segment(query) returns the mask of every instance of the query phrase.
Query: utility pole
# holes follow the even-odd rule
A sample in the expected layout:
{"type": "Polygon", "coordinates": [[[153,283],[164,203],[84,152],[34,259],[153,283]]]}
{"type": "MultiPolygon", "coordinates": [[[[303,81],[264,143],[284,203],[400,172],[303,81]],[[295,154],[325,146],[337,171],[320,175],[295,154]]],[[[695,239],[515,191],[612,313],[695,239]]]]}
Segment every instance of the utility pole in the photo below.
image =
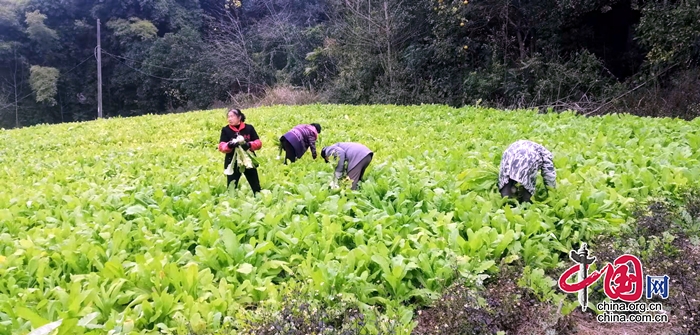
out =
{"type": "Polygon", "coordinates": [[[100,32],[100,21],[101,20],[97,19],[97,47],[96,51],[97,63],[97,69],[98,91],[98,118],[103,118],[102,105],[102,84],[101,61],[101,55],[100,32]]]}
{"type": "Polygon", "coordinates": [[[19,128],[18,109],[18,97],[17,88],[18,90],[17,83],[17,60],[16,49],[14,46],[13,48],[14,64],[13,83],[15,102],[15,115],[16,127],[19,128]]]}

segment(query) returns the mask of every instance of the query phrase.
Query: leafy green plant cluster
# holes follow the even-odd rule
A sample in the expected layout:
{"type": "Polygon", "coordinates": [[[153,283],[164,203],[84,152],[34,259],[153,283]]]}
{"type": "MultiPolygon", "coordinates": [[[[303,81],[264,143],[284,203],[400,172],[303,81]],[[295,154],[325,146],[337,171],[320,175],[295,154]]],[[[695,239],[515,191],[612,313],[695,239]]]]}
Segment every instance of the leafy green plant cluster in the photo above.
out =
{"type": "Polygon", "coordinates": [[[191,329],[196,332],[242,327],[252,308],[265,305],[275,307],[295,284],[314,294],[320,302],[331,305],[341,297],[369,316],[395,321],[406,334],[415,326],[415,308],[432,303],[456,278],[476,286],[498,270],[497,263],[519,259],[533,271],[526,276],[543,299],[554,299],[542,271],[554,269],[579,242],[617,231],[627,222],[634,205],[650,196],[673,196],[679,189],[696,184],[700,176],[698,123],[667,119],[650,120],[624,115],[584,118],[569,113],[555,114],[425,105],[412,107],[313,105],[301,107],[267,107],[247,111],[248,122],[256,126],[264,146],[257,156],[263,191],[255,198],[244,181],[239,190],[227,190],[222,155],[216,149],[219,134],[226,121],[222,110],[32,127],[0,133],[0,214],[0,334],[24,333],[60,319],[59,334],[130,334],[191,329]],[[288,167],[276,160],[275,140],[295,124],[320,121],[324,129],[317,147],[341,141],[357,141],[365,144],[376,153],[359,191],[327,189],[335,168],[308,156],[288,167]],[[495,189],[500,157],[507,145],[521,137],[540,142],[554,152],[558,189],[536,196],[534,203],[510,207],[495,189]]]}

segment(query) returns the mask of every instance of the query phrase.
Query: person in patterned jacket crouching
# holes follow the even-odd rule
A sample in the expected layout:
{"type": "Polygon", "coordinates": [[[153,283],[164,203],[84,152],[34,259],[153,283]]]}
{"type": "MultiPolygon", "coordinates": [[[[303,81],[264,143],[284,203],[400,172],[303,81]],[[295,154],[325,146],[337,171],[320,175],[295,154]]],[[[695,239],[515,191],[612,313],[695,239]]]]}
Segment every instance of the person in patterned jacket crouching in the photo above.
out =
{"type": "Polygon", "coordinates": [[[538,171],[542,171],[541,172],[545,185],[556,189],[556,173],[553,161],[553,154],[543,146],[537,143],[526,140],[518,140],[510,145],[504,152],[501,160],[498,185],[501,195],[504,197],[516,198],[519,202],[531,202],[531,198],[535,193],[536,180],[538,171]]]}

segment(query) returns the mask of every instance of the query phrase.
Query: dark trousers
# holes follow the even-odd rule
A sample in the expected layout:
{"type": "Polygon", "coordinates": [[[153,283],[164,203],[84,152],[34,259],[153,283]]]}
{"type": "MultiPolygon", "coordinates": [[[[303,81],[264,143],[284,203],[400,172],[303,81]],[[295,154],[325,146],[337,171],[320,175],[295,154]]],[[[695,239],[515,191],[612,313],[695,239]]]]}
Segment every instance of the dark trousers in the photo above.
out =
{"type": "MultiPolygon", "coordinates": [[[[245,169],[243,173],[245,176],[254,194],[260,192],[261,188],[258,174],[257,169],[245,169]]],[[[238,188],[240,177],[241,179],[241,173],[234,165],[234,171],[233,175],[227,175],[227,188],[233,180],[234,183],[234,188],[238,188]]]]}
{"type": "Polygon", "coordinates": [[[516,186],[517,182],[513,179],[509,179],[509,182],[502,188],[500,190],[501,195],[504,197],[516,198],[520,202],[527,202],[531,203],[531,199],[532,195],[522,186],[516,186]]]}
{"type": "Polygon", "coordinates": [[[371,162],[374,153],[370,153],[357,164],[352,170],[348,171],[348,177],[353,181],[351,190],[356,190],[358,186],[359,181],[363,179],[366,169],[371,162]]]}
{"type": "Polygon", "coordinates": [[[287,140],[283,135],[280,139],[280,153],[283,149],[286,153],[286,154],[284,162],[285,166],[287,164],[287,160],[290,160],[293,164],[296,160],[296,155],[295,150],[291,144],[287,140]]]}

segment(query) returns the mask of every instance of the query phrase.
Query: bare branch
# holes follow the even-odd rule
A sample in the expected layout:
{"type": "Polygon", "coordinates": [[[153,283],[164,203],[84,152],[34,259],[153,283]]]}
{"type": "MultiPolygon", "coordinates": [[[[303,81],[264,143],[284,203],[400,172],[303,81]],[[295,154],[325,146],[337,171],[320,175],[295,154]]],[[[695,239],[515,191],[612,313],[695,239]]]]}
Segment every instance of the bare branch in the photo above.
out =
{"type": "Polygon", "coordinates": [[[615,101],[616,101],[629,94],[635,91],[644,86],[651,81],[656,79],[680,63],[674,63],[656,75],[642,83],[638,85],[632,89],[604,103],[597,108],[583,115],[588,115],[596,113],[604,107],[615,101]]]}

